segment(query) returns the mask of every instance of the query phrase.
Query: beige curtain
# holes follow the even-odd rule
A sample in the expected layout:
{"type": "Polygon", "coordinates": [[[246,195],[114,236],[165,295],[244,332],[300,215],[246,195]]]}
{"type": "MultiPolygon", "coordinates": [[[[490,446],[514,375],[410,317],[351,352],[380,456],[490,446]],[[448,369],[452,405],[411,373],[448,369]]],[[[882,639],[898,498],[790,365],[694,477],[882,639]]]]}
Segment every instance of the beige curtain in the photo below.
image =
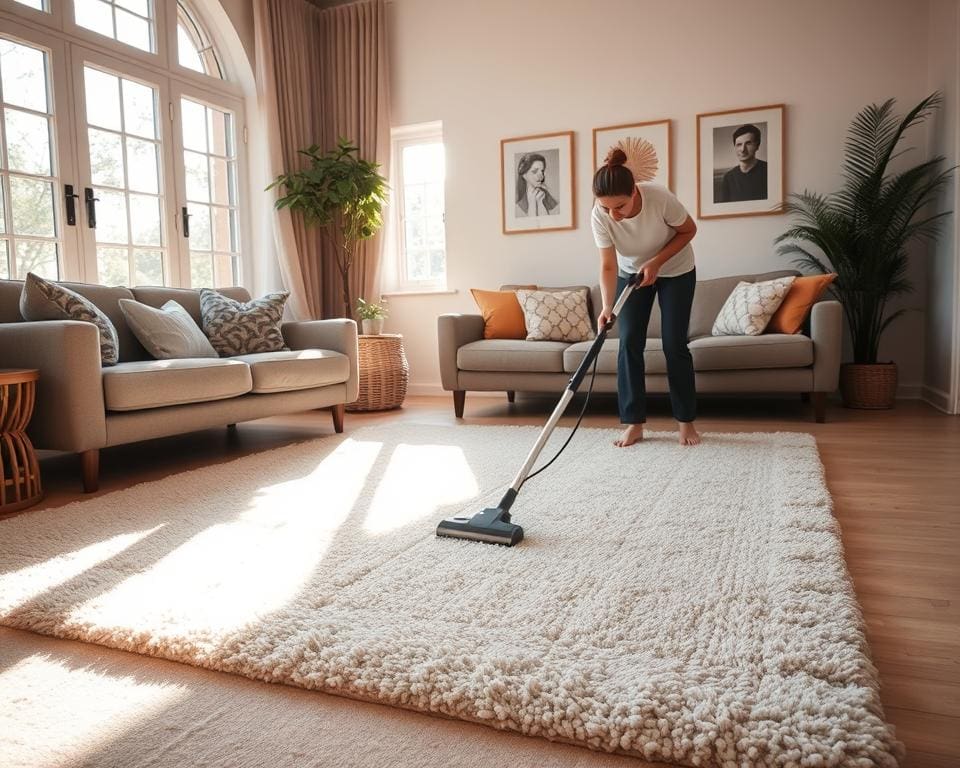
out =
{"type": "MultiPolygon", "coordinates": [[[[257,0],[257,26],[258,89],[264,114],[268,116],[267,135],[275,147],[271,176],[305,166],[297,150],[315,143],[329,150],[341,135],[359,147],[361,157],[381,163],[382,170],[389,167],[390,133],[385,14],[384,0],[366,0],[321,11],[304,0],[257,0]],[[276,123],[273,134],[269,131],[271,119],[276,123]]],[[[276,216],[277,246],[283,278],[292,294],[299,294],[310,318],[343,317],[341,278],[334,259],[316,230],[306,228],[299,216],[276,216]]],[[[378,297],[382,237],[378,236],[361,244],[352,269],[350,291],[351,311],[359,295],[372,300],[378,297]]]]}

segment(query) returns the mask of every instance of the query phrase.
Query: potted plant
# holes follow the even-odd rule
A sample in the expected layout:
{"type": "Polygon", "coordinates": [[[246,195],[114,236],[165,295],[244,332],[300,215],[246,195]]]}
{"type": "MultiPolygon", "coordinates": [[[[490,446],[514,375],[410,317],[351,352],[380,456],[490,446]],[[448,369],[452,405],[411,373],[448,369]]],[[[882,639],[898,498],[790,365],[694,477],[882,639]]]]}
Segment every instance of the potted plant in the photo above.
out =
{"type": "Polygon", "coordinates": [[[378,304],[367,302],[362,298],[359,298],[356,306],[356,312],[362,323],[362,333],[366,335],[381,335],[384,321],[388,314],[385,304],[386,300],[381,297],[382,304],[378,304]]]}
{"type": "Polygon", "coordinates": [[[341,136],[335,149],[322,153],[316,144],[299,152],[311,160],[308,168],[279,176],[268,188],[281,187],[284,193],[275,203],[277,209],[287,208],[301,213],[306,223],[320,227],[323,236],[333,252],[340,275],[344,318],[351,315],[350,278],[359,242],[376,234],[383,224],[382,213],[388,189],[386,179],[378,172],[379,164],[361,159],[355,146],[341,136]]]}
{"type": "Polygon", "coordinates": [[[844,184],[839,191],[825,195],[807,191],[791,195],[784,209],[799,221],[776,240],[780,255],[795,255],[794,264],[824,274],[832,271],[838,275],[829,289],[842,304],[852,338],[853,362],[841,366],[840,386],[845,406],[860,408],[892,408],[896,391],[897,371],[895,362],[878,362],[878,347],[884,330],[906,310],[886,311],[891,298],[914,290],[907,276],[908,247],[916,241],[935,241],[946,212],[930,210],[954,169],[939,170],[944,157],[935,157],[901,171],[889,171],[889,163],[910,150],[898,148],[905,131],[927,119],[943,102],[939,92],[926,97],[902,119],[893,113],[895,99],[865,107],[857,114],[848,130],[843,167],[844,184]]]}

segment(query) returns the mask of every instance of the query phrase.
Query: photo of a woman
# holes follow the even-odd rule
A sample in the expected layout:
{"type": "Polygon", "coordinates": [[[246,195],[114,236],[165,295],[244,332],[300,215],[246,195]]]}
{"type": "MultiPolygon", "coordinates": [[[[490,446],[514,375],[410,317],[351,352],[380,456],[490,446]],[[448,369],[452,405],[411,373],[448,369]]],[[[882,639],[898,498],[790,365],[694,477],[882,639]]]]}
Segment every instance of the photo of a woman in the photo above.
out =
{"type": "Polygon", "coordinates": [[[547,161],[543,154],[532,152],[522,154],[517,165],[516,190],[516,207],[515,216],[520,217],[554,215],[558,214],[558,201],[546,187],[547,161]]]}

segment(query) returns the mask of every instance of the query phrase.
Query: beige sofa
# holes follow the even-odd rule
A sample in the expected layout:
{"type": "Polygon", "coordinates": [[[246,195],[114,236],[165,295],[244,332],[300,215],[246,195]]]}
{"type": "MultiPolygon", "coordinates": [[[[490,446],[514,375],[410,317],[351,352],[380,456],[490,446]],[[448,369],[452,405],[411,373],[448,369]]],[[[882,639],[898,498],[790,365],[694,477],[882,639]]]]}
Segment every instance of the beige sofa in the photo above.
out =
{"type": "MultiPolygon", "coordinates": [[[[22,281],[0,280],[0,368],[34,368],[40,371],[37,400],[28,433],[36,448],[80,453],[85,492],[96,491],[100,448],[308,409],[331,408],[335,432],[343,431],[344,405],[357,399],[359,382],[357,328],[352,319],[284,323],[281,331],[290,350],[228,358],[157,360],[151,359],[125,322],[118,300],[128,297],[157,308],[172,299],[179,303],[200,323],[199,291],[158,287],[114,288],[86,284],[62,283],[98,306],[115,325],[119,340],[119,364],[102,368],[98,330],[92,323],[72,321],[24,322],[19,310],[22,281]]],[[[243,302],[251,299],[245,288],[228,288],[221,293],[243,302]]]]}
{"type": "MultiPolygon", "coordinates": [[[[805,332],[794,335],[776,334],[712,337],[711,330],[716,317],[737,282],[766,280],[800,273],[791,270],[725,277],[697,282],[689,333],[698,393],[809,393],[817,422],[825,420],[826,396],[837,388],[841,353],[842,313],[839,302],[824,299],[814,305],[805,332]]],[[[512,403],[516,391],[560,394],[592,343],[483,339],[483,320],[480,314],[444,314],[438,318],[439,359],[443,389],[453,392],[455,415],[462,418],[466,391],[506,391],[512,403]]],[[[665,360],[661,350],[659,309],[655,304],[649,327],[645,358],[647,391],[662,394],[668,391],[665,360]]],[[[617,359],[619,344],[614,326],[598,356],[594,392],[616,392],[617,359]]],[[[598,286],[590,288],[593,317],[601,303],[598,286]]]]}

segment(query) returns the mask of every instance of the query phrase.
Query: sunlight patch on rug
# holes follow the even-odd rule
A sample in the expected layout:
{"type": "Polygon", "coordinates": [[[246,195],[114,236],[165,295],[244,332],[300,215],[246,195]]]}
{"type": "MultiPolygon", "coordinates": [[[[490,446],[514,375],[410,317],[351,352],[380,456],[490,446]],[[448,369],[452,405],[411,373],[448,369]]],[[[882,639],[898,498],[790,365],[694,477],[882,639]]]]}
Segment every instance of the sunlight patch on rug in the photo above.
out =
{"type": "MultiPolygon", "coordinates": [[[[902,749],[883,717],[876,671],[872,664],[814,439],[806,434],[708,434],[697,448],[681,448],[672,434],[650,433],[643,443],[624,451],[611,445],[619,430],[583,429],[551,469],[525,486],[511,512],[527,536],[515,549],[434,537],[439,519],[496,504],[540,432],[535,427],[447,427],[394,424],[295,445],[50,510],[36,510],[0,522],[0,623],[229,672],[488,724],[493,727],[656,760],[703,766],[786,764],[894,767],[902,749]],[[81,557],[99,542],[117,542],[133,537],[101,559],[81,557]]],[[[558,428],[542,454],[549,459],[569,433],[558,428]]]]}

